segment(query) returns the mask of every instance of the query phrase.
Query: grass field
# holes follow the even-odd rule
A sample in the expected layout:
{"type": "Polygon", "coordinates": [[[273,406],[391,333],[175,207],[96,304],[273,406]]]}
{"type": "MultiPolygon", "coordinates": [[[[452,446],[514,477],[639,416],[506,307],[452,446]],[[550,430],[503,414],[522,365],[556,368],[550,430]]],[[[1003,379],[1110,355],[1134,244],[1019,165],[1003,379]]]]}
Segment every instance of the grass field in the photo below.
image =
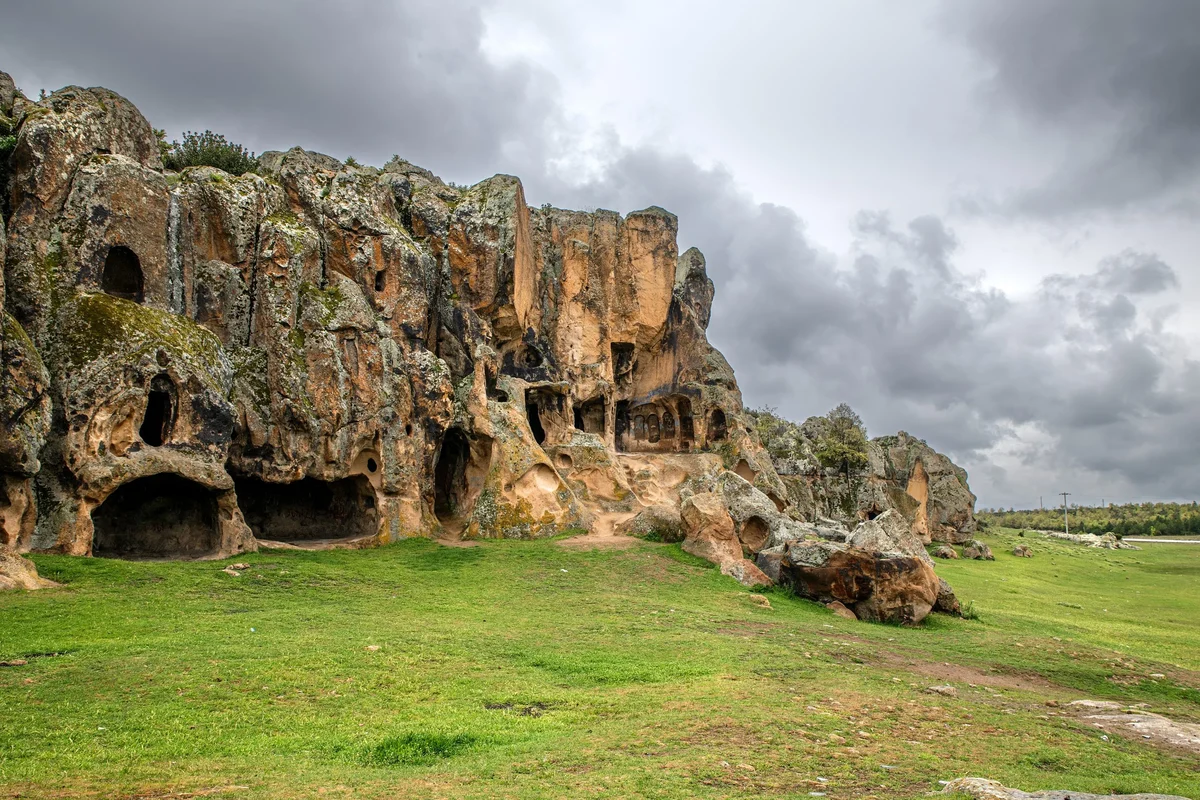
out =
{"type": "Polygon", "coordinates": [[[421,540],[369,551],[266,552],[238,559],[252,565],[237,578],[220,571],[229,562],[151,563],[36,556],[43,575],[66,583],[60,590],[0,595],[0,660],[27,659],[24,666],[0,667],[0,797],[736,797],[919,798],[954,776],[983,775],[1026,790],[1151,791],[1200,797],[1200,765],[1196,756],[1102,733],[1055,702],[1087,697],[1142,704],[1181,721],[1200,721],[1200,637],[1196,636],[1200,548],[1183,545],[1111,552],[1029,538],[1034,559],[1010,557],[1014,533],[988,535],[996,562],[940,562],[938,569],[979,612],[978,621],[934,616],[919,630],[857,623],[780,592],[768,593],[771,609],[758,607],[748,591],[672,546],[642,543],[625,550],[581,551],[550,542],[489,542],[474,548],[449,548],[421,540]],[[927,686],[954,684],[957,697],[929,694],[927,686]]]}

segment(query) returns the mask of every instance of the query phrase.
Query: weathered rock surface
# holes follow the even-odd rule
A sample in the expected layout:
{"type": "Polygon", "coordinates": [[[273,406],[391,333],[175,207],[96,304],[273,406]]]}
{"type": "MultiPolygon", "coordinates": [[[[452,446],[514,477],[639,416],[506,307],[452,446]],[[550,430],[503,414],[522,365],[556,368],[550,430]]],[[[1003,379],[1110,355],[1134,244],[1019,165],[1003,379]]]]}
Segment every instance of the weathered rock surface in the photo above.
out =
{"type": "Polygon", "coordinates": [[[1033,556],[1032,550],[1026,545],[1017,544],[1012,550],[1012,554],[1017,557],[1030,558],[1033,556]]]}
{"type": "MultiPolygon", "coordinates": [[[[678,253],[676,217],[657,206],[627,214],[528,207],[519,179],[501,174],[463,189],[399,158],[374,169],[299,149],[262,154],[258,171],[236,177],[206,166],[165,173],[152,127],[131,103],[108,89],[69,87],[32,103],[0,72],[0,121],[17,136],[10,158],[0,160],[3,366],[0,372],[0,547],[84,555],[205,558],[253,550],[263,541],[289,547],[369,546],[411,536],[531,538],[589,526],[676,540],[747,585],[763,585],[783,574],[786,548],[807,538],[841,543],[851,536],[845,525],[799,509],[760,442],[729,363],[705,338],[715,290],[699,250],[678,253]]],[[[914,540],[972,521],[961,507],[966,478],[914,439],[875,446],[874,461],[890,486],[960,482],[958,494],[931,488],[928,502],[909,498],[904,536],[884,513],[859,535],[902,559],[846,547],[870,579],[851,594],[859,617],[919,620],[937,594],[914,540]],[[918,602],[904,581],[933,588],[918,602]]]]}
{"type": "Polygon", "coordinates": [[[972,539],[965,542],[962,551],[962,557],[966,559],[983,560],[994,560],[994,556],[989,546],[985,543],[976,539],[972,539]]]}
{"type": "Polygon", "coordinates": [[[1071,534],[1055,531],[1040,531],[1045,537],[1080,544],[1091,547],[1106,549],[1116,549],[1139,550],[1138,546],[1126,543],[1111,533],[1099,535],[1093,534],[1071,534]]]}
{"type": "Polygon", "coordinates": [[[812,417],[799,426],[760,412],[752,412],[778,474],[787,488],[791,509],[802,518],[832,517],[852,525],[893,509],[909,523],[912,530],[923,542],[940,541],[961,544],[977,529],[974,513],[975,498],[968,486],[966,472],[922,441],[904,432],[871,440],[868,444],[868,466],[864,473],[848,481],[837,475],[826,474],[813,452],[828,422],[824,417],[812,417]]]}
{"type": "Polygon", "coordinates": [[[798,595],[825,603],[839,601],[851,609],[859,619],[912,625],[920,622],[932,611],[939,595],[939,580],[928,560],[915,556],[873,552],[843,544],[821,540],[802,540],[786,545],[781,571],[783,581],[794,587],[798,595]]]}
{"type": "Polygon", "coordinates": [[[1001,783],[987,779],[970,777],[952,780],[944,788],[942,793],[963,795],[980,800],[1187,800],[1187,798],[1157,794],[1107,795],[1099,795],[1063,790],[1040,791],[1029,793],[1005,787],[1001,783]]]}
{"type": "Polygon", "coordinates": [[[957,559],[959,558],[957,551],[952,547],[943,544],[935,548],[932,553],[933,557],[950,560],[957,559]]]}

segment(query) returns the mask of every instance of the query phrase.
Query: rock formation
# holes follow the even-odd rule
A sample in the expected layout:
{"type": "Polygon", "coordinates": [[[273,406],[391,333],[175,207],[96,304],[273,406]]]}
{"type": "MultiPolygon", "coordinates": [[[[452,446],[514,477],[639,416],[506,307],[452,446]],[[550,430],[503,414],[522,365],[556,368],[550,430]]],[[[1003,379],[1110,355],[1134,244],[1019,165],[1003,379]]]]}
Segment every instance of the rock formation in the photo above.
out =
{"type": "Polygon", "coordinates": [[[868,467],[863,473],[848,480],[824,470],[813,452],[828,423],[824,417],[813,417],[799,425],[781,419],[768,411],[750,411],[778,474],[787,487],[789,504],[805,519],[833,518],[849,524],[872,518],[888,510],[895,510],[908,520],[914,533],[926,542],[964,543],[978,529],[974,515],[975,498],[968,486],[966,472],[922,441],[904,432],[868,441],[868,467]]]}
{"type": "MultiPolygon", "coordinates": [[[[300,149],[262,154],[257,172],[234,176],[206,166],[164,172],[155,135],[136,107],[109,90],[69,87],[31,103],[0,73],[0,109],[16,143],[2,155],[4,358],[0,443],[0,542],[7,550],[135,557],[211,557],[253,550],[262,542],[367,546],[413,536],[544,538],[574,528],[619,530],[679,540],[749,586],[770,583],[755,561],[761,551],[822,532],[797,520],[805,518],[761,445],[729,364],[705,339],[714,289],[699,251],[677,252],[675,216],[657,207],[622,215],[527,207],[519,180],[502,174],[466,188],[446,184],[428,171],[396,158],[382,168],[362,167],[300,149]]],[[[901,446],[878,456],[918,470],[901,446]]],[[[947,514],[931,500],[928,517],[941,525],[947,514]]],[[[926,457],[928,475],[942,476],[944,464],[926,457]]]]}

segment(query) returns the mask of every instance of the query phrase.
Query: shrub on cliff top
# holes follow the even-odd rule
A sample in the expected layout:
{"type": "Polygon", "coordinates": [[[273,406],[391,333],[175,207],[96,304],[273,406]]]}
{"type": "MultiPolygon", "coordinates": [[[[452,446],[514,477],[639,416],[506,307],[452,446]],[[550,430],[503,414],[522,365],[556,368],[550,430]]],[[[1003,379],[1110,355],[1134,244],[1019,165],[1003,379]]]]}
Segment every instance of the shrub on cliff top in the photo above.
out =
{"type": "Polygon", "coordinates": [[[239,175],[257,170],[258,160],[254,153],[239,144],[229,142],[223,135],[207,130],[202,133],[188,131],[184,132],[182,142],[176,140],[169,145],[165,145],[165,134],[156,130],[163,150],[163,161],[166,168],[171,170],[180,171],[187,167],[208,166],[220,169],[232,175],[239,175]]]}

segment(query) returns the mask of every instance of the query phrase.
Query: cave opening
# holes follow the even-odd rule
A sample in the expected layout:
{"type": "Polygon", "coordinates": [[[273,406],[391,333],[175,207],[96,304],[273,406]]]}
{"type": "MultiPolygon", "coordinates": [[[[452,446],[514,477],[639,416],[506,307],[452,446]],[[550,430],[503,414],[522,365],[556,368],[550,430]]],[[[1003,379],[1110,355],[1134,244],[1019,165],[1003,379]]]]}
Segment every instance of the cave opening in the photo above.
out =
{"type": "Polygon", "coordinates": [[[614,382],[618,384],[626,384],[632,380],[634,369],[633,361],[635,348],[633,343],[611,342],[611,351],[612,365],[614,382]]]}
{"type": "Polygon", "coordinates": [[[385,289],[386,275],[386,271],[381,270],[375,272],[374,281],[374,287],[376,292],[381,292],[385,289]]]}
{"type": "Polygon", "coordinates": [[[726,416],[722,409],[717,408],[712,411],[709,429],[709,441],[715,442],[724,440],[727,435],[727,425],[726,416]]]}
{"type": "Polygon", "coordinates": [[[574,407],[574,424],[575,428],[586,433],[601,434],[605,433],[605,401],[603,397],[596,397],[574,407]]]}
{"type": "Polygon", "coordinates": [[[470,458],[470,444],[465,433],[460,428],[449,428],[443,438],[435,469],[434,482],[434,512],[439,520],[445,521],[458,516],[461,511],[465,510],[468,492],[467,468],[470,458]]]}
{"type": "Polygon", "coordinates": [[[291,543],[360,538],[373,535],[378,531],[374,491],[367,477],[360,475],[332,481],[308,478],[286,483],[275,483],[252,477],[234,478],[239,506],[247,524],[257,539],[291,543]]]}
{"type": "Polygon", "coordinates": [[[526,412],[529,426],[536,442],[540,445],[546,441],[546,432],[542,424],[537,392],[531,390],[527,390],[525,400],[526,412]]]}
{"type": "Polygon", "coordinates": [[[128,247],[118,245],[110,248],[106,256],[101,281],[101,290],[110,295],[142,304],[144,298],[143,287],[143,273],[138,256],[128,247]]]}
{"type": "Polygon", "coordinates": [[[194,482],[172,474],[161,474],[137,479],[122,485],[91,513],[94,531],[92,550],[95,556],[121,558],[197,557],[211,554],[218,549],[219,537],[216,497],[214,492],[194,482]]]}
{"type": "Polygon", "coordinates": [[[175,419],[175,389],[173,383],[167,375],[159,375],[152,379],[142,423],[138,433],[142,441],[151,446],[160,446],[169,441],[175,419]]]}
{"type": "Polygon", "coordinates": [[[691,442],[695,438],[694,429],[693,415],[691,403],[688,398],[684,397],[679,399],[677,404],[677,408],[679,415],[679,425],[681,444],[685,447],[690,446],[691,442]]]}

